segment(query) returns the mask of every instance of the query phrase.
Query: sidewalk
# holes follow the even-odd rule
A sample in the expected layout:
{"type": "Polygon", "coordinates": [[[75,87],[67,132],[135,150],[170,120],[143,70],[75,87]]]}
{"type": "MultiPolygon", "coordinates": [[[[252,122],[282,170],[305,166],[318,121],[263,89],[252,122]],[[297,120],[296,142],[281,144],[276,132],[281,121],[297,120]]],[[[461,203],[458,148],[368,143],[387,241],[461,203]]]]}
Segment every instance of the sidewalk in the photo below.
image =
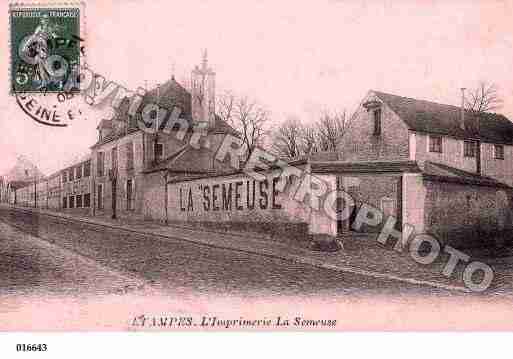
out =
{"type": "MultiPolygon", "coordinates": [[[[326,269],[398,281],[410,284],[425,285],[443,289],[465,292],[470,292],[464,285],[462,279],[463,266],[458,266],[451,277],[447,278],[441,274],[448,258],[442,257],[430,265],[422,265],[415,262],[410,256],[407,250],[402,253],[383,247],[368,235],[356,235],[343,238],[344,247],[341,251],[333,253],[317,252],[250,234],[238,233],[230,233],[193,229],[187,226],[166,225],[141,220],[125,219],[114,220],[101,217],[86,217],[78,216],[40,209],[36,211],[30,208],[18,208],[24,210],[65,218],[83,221],[94,224],[122,230],[126,230],[141,234],[149,234],[172,240],[182,240],[204,245],[286,260],[326,269]]],[[[494,281],[488,291],[498,294],[512,293],[512,266],[506,263],[492,265],[495,272],[494,281]]]]}

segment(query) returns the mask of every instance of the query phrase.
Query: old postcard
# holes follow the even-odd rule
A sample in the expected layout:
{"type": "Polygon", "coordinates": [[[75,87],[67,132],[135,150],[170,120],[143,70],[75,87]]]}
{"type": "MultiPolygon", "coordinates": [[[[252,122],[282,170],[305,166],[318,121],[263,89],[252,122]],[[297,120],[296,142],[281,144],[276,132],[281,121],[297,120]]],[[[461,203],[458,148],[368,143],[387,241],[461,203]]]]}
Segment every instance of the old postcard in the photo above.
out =
{"type": "MultiPolygon", "coordinates": [[[[409,331],[513,330],[513,40],[513,2],[509,1],[192,1],[27,1],[2,3],[0,74],[3,85],[0,95],[0,331],[112,331],[135,332],[204,331],[409,331]]],[[[19,343],[16,351],[48,351],[46,343],[19,343]]]]}

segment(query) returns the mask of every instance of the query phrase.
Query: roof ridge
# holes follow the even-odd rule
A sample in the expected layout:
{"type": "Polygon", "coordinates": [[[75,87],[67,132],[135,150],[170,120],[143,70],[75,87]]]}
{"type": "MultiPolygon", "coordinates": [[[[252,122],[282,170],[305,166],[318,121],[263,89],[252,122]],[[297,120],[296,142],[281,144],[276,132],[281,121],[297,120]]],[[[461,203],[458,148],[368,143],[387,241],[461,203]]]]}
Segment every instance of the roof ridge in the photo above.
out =
{"type": "MultiPolygon", "coordinates": [[[[404,96],[389,93],[375,90],[370,90],[373,92],[379,95],[380,94],[397,97],[405,99],[410,100],[436,105],[449,107],[455,109],[459,111],[461,108],[461,106],[458,106],[444,103],[427,100],[404,96]]],[[[504,116],[502,115],[497,113],[489,112],[484,112],[484,114],[494,115],[499,116],[504,116]]],[[[469,110],[465,108],[465,112],[471,113],[474,111],[469,110]]]]}

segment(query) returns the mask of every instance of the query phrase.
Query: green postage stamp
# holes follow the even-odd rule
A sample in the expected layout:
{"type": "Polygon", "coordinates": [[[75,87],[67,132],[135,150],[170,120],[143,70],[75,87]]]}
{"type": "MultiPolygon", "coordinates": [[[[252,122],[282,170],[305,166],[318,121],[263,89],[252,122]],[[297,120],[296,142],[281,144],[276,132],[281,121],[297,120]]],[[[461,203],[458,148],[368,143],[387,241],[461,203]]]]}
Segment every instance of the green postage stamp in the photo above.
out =
{"type": "Polygon", "coordinates": [[[84,39],[81,30],[81,16],[83,16],[83,8],[81,4],[66,3],[53,5],[11,5],[9,13],[10,19],[10,54],[11,58],[10,69],[11,93],[79,92],[79,82],[74,76],[79,70],[81,58],[84,54],[84,39]]]}

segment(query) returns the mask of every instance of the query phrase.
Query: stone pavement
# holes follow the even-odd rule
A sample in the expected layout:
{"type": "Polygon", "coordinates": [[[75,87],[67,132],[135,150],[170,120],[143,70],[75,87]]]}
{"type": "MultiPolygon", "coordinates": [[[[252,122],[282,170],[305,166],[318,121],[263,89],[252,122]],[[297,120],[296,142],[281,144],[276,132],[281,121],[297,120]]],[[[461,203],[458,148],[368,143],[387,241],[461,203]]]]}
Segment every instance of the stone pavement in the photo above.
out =
{"type": "MultiPolygon", "coordinates": [[[[356,234],[340,238],[345,248],[340,251],[332,253],[318,252],[252,234],[223,232],[203,229],[199,230],[186,225],[166,225],[159,223],[127,218],[114,220],[103,217],[88,217],[66,214],[59,212],[37,209],[39,213],[84,221],[94,224],[130,231],[142,234],[148,234],[175,240],[182,240],[204,245],[254,254],[310,265],[321,268],[337,271],[354,273],[412,284],[426,285],[443,289],[470,292],[463,284],[462,277],[464,266],[458,265],[451,277],[447,278],[441,274],[449,258],[449,254],[442,254],[432,265],[422,265],[414,262],[406,248],[401,254],[374,241],[375,235],[368,235],[356,234]]],[[[494,270],[494,280],[487,292],[493,294],[508,294],[512,293],[513,266],[509,260],[489,262],[494,270]]],[[[25,210],[35,211],[29,208],[21,208],[25,210]]]]}

